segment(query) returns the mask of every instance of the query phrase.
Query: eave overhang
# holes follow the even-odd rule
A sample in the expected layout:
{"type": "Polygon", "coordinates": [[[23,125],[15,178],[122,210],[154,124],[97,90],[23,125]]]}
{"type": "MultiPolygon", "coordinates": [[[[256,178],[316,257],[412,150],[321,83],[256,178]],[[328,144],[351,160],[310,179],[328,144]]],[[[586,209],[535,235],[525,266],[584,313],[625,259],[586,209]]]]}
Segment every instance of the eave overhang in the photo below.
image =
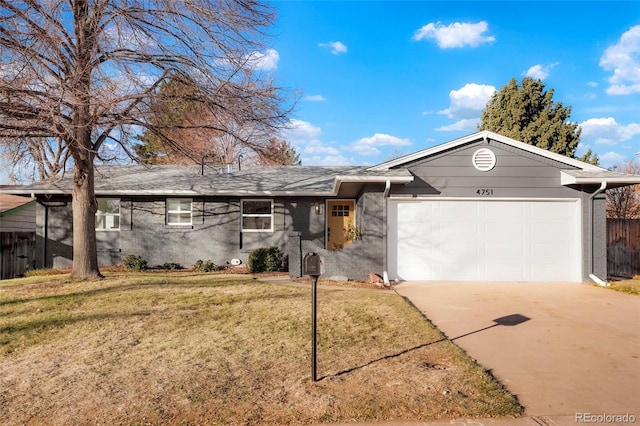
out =
{"type": "Polygon", "coordinates": [[[605,171],[597,172],[588,172],[580,170],[563,170],[561,173],[561,185],[565,186],[574,185],[599,185],[606,181],[608,188],[640,184],[640,175],[622,174],[605,171]]]}
{"type": "MultiPolygon", "coordinates": [[[[334,197],[339,194],[341,185],[348,183],[362,184],[373,183],[387,184],[385,183],[404,185],[413,181],[414,177],[407,171],[406,173],[391,175],[384,174],[366,175],[339,175],[334,177],[333,184],[329,190],[315,190],[311,189],[293,190],[274,190],[208,189],[164,189],[160,188],[148,189],[109,189],[95,188],[95,196],[164,196],[187,197],[212,196],[245,197],[259,196],[278,197],[334,197]]],[[[0,188],[0,193],[5,193],[27,195],[34,197],[40,195],[50,196],[55,195],[71,195],[71,190],[56,184],[54,184],[47,188],[33,188],[28,186],[0,188]]]]}

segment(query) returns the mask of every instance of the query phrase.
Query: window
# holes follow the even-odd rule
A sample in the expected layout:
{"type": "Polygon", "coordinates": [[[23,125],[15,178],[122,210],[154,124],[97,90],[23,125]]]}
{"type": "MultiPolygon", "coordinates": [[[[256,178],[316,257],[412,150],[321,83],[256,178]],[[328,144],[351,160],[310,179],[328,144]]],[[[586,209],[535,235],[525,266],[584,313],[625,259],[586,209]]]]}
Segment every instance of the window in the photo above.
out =
{"type": "Polygon", "coordinates": [[[167,216],[167,225],[192,225],[192,199],[182,199],[176,198],[174,199],[167,199],[166,204],[167,216]]]}
{"type": "Polygon", "coordinates": [[[331,215],[334,217],[349,217],[349,214],[350,208],[349,204],[342,205],[338,205],[334,204],[332,207],[331,215]]]}
{"type": "Polygon", "coordinates": [[[114,198],[97,198],[98,206],[98,210],[96,214],[96,222],[95,226],[96,230],[119,230],[120,228],[119,220],[120,216],[120,199],[114,198]]]}
{"type": "Polygon", "coordinates": [[[241,202],[242,216],[242,232],[248,232],[273,231],[273,200],[244,200],[241,202]]]}

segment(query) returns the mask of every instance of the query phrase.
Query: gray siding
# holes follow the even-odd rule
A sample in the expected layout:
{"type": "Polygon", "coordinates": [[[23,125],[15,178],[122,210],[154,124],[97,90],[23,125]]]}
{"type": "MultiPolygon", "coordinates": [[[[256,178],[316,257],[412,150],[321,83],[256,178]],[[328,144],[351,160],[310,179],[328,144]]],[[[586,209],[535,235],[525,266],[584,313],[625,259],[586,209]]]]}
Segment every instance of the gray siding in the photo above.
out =
{"type": "MultiPolygon", "coordinates": [[[[161,265],[167,262],[178,263],[189,268],[199,259],[211,259],[218,265],[226,265],[231,259],[238,258],[246,264],[250,252],[256,248],[278,246],[284,250],[290,232],[299,230],[305,240],[312,241],[322,246],[324,242],[324,199],[305,198],[301,199],[274,198],[274,232],[241,232],[240,198],[193,198],[192,225],[167,225],[166,220],[166,197],[122,197],[120,204],[120,231],[96,230],[98,258],[100,266],[121,264],[123,256],[131,254],[143,256],[151,266],[161,265]],[[315,204],[320,206],[320,214],[316,214],[315,204]]],[[[38,204],[36,217],[37,231],[37,267],[67,268],[72,266],[72,214],[70,198],[48,201],[49,208],[38,204]]]]}
{"type": "Polygon", "coordinates": [[[18,207],[11,211],[5,212],[0,218],[0,232],[35,232],[36,225],[35,221],[36,215],[36,203],[33,203],[18,207]]]}
{"type": "Polygon", "coordinates": [[[582,214],[583,232],[583,275],[586,281],[591,273],[604,280],[608,277],[607,264],[606,211],[606,197],[604,193],[599,194],[591,201],[591,195],[599,188],[596,186],[585,187],[585,192],[583,192],[583,210],[582,214]],[[591,207],[593,208],[593,218],[592,216],[591,207]],[[593,240],[591,237],[593,231],[593,240]]]}
{"type": "Polygon", "coordinates": [[[71,203],[69,199],[62,199],[58,200],[46,200],[47,206],[40,204],[37,205],[36,223],[36,268],[48,267],[61,268],[67,268],[72,266],[72,257],[73,253],[72,246],[72,216],[71,203]]]}
{"type": "Polygon", "coordinates": [[[120,248],[123,256],[130,254],[140,255],[146,258],[150,265],[161,265],[166,262],[178,263],[189,268],[199,259],[211,259],[218,265],[226,265],[231,259],[238,258],[246,263],[249,253],[256,248],[274,246],[284,247],[287,231],[292,230],[287,211],[288,207],[282,199],[274,199],[274,232],[241,232],[240,199],[235,198],[219,199],[193,198],[193,213],[191,225],[167,225],[165,198],[152,199],[121,199],[121,210],[120,248]]]}
{"type": "Polygon", "coordinates": [[[297,277],[302,276],[301,261],[305,254],[315,252],[322,256],[324,269],[323,277],[341,276],[356,279],[366,280],[371,272],[382,275],[384,267],[386,246],[386,230],[385,203],[382,185],[366,185],[356,199],[356,225],[362,229],[363,233],[362,238],[353,242],[342,250],[330,251],[325,249],[324,236],[324,214],[322,218],[322,238],[306,238],[303,232],[298,240],[298,233],[293,233],[290,237],[291,241],[287,248],[290,265],[289,271],[291,276],[297,277]]]}
{"type": "Polygon", "coordinates": [[[414,194],[424,196],[457,197],[478,197],[477,190],[490,189],[494,192],[492,197],[569,198],[580,198],[579,192],[560,185],[560,170],[568,166],[495,141],[488,144],[480,141],[452,151],[425,159],[408,165],[409,170],[416,176],[415,181],[405,186],[392,188],[392,194],[414,194]],[[496,156],[496,165],[492,170],[485,172],[477,170],[472,163],[472,154],[481,147],[490,148],[496,156]]]}

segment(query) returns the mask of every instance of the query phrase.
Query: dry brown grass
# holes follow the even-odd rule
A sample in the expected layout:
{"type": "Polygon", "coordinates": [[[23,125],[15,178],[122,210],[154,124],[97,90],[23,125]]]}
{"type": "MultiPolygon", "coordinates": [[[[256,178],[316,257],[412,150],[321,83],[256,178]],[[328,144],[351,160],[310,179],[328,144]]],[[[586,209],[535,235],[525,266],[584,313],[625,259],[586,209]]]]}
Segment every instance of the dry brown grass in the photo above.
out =
{"type": "Polygon", "coordinates": [[[265,283],[244,275],[201,275],[186,272],[165,274],[133,274],[111,273],[103,280],[82,283],[69,281],[67,276],[43,276],[0,282],[0,403],[3,425],[30,424],[65,425],[82,424],[296,424],[334,422],[433,419],[442,417],[511,416],[521,413],[521,406],[495,380],[430,325],[420,313],[392,291],[320,289],[318,293],[318,382],[310,381],[310,293],[308,288],[265,283]]]}
{"type": "Polygon", "coordinates": [[[633,278],[625,280],[610,281],[610,289],[627,293],[631,294],[640,295],[640,276],[634,276],[633,278]]]}

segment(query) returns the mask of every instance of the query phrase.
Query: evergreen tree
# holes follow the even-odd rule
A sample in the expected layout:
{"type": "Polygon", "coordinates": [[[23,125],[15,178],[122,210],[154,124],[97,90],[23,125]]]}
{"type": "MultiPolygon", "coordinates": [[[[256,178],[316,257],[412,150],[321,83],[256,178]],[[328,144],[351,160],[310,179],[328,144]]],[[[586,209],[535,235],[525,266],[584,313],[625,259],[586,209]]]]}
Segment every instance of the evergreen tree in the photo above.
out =
{"type": "MultiPolygon", "coordinates": [[[[137,137],[139,143],[133,145],[137,161],[143,164],[199,164],[204,161],[208,163],[220,164],[235,163],[241,160],[245,164],[280,165],[300,165],[299,155],[287,141],[279,141],[274,137],[269,138],[269,133],[256,129],[252,122],[240,123],[224,109],[199,101],[196,92],[196,83],[186,80],[183,76],[174,75],[161,85],[156,96],[150,104],[148,120],[154,124],[137,137]],[[161,133],[156,129],[165,129],[161,133]]],[[[220,93],[226,89],[221,87],[220,93]]]]}
{"type": "MultiPolygon", "coordinates": [[[[494,94],[483,111],[479,130],[487,130],[572,158],[576,158],[575,152],[580,141],[581,130],[577,123],[568,122],[571,112],[571,107],[553,101],[553,89],[546,90],[543,82],[526,76],[519,85],[514,77],[507,84],[494,94]]],[[[592,164],[597,164],[598,158],[590,149],[586,154],[578,159],[592,164]]]]}

